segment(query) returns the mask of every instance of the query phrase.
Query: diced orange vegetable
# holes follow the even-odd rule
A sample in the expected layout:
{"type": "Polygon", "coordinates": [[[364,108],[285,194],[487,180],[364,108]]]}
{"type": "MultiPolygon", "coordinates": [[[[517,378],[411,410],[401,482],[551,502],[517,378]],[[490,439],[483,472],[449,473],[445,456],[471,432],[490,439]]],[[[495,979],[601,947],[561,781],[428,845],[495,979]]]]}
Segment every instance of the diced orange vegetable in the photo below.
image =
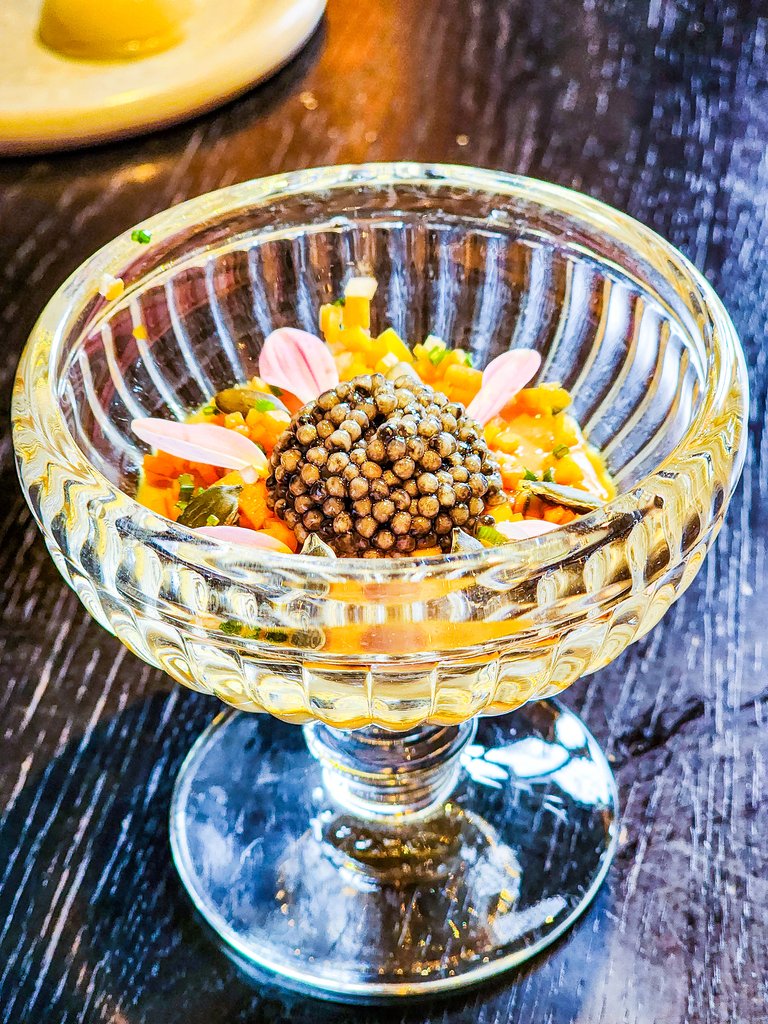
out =
{"type": "Polygon", "coordinates": [[[265,522],[262,528],[264,532],[272,536],[286,544],[294,553],[298,548],[298,542],[296,537],[292,530],[283,522],[275,518],[271,518],[265,522]]]}
{"type": "Polygon", "coordinates": [[[214,467],[201,464],[195,464],[195,473],[200,479],[203,486],[210,486],[218,481],[221,475],[220,471],[214,467]]]}
{"type": "Polygon", "coordinates": [[[555,481],[559,484],[569,486],[579,483],[583,480],[584,474],[582,469],[571,455],[565,455],[554,464],[554,469],[555,481]]]}
{"type": "Polygon", "coordinates": [[[487,511],[493,517],[496,522],[521,520],[523,518],[521,514],[515,512],[512,506],[508,501],[501,504],[489,507],[487,511]]]}
{"type": "Polygon", "coordinates": [[[563,510],[560,506],[552,506],[544,509],[544,520],[556,524],[560,524],[563,518],[562,514],[563,510]]]}
{"type": "Polygon", "coordinates": [[[261,530],[269,513],[266,498],[266,485],[262,480],[256,483],[243,486],[238,497],[239,510],[241,515],[246,521],[242,524],[256,530],[261,530]]]}
{"type": "Polygon", "coordinates": [[[229,472],[219,479],[216,483],[220,486],[244,486],[244,481],[240,471],[235,470],[229,472]]]}
{"type": "MultiPolygon", "coordinates": [[[[465,365],[453,364],[447,368],[444,379],[446,390],[450,398],[454,398],[454,393],[473,398],[480,389],[482,382],[482,375],[481,371],[465,365]]],[[[463,401],[462,397],[454,400],[463,401]]]]}
{"type": "Polygon", "coordinates": [[[524,471],[512,457],[501,453],[494,453],[499,464],[504,488],[509,491],[516,490],[523,476],[524,471]]]}
{"type": "Polygon", "coordinates": [[[149,474],[157,477],[170,479],[178,476],[184,469],[184,461],[175,457],[162,452],[156,452],[158,453],[146,455],[144,459],[144,470],[149,474]]]}
{"type": "Polygon", "coordinates": [[[277,440],[290,422],[290,416],[281,410],[271,410],[267,412],[260,412],[256,410],[250,410],[246,417],[246,427],[251,440],[262,447],[267,454],[271,454],[277,440]]]}
{"type": "Polygon", "coordinates": [[[527,412],[536,415],[551,415],[568,407],[571,403],[570,392],[556,384],[543,384],[536,387],[522,389],[502,412],[503,417],[520,412],[527,412]]]}

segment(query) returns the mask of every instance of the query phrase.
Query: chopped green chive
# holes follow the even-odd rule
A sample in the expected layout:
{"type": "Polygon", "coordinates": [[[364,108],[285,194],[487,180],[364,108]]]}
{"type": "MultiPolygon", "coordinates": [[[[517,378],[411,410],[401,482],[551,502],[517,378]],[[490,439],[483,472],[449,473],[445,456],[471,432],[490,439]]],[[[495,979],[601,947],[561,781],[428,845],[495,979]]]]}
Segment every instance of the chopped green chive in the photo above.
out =
{"type": "Polygon", "coordinates": [[[542,478],[542,482],[553,483],[555,482],[554,470],[550,466],[543,474],[542,478]]]}
{"type": "Polygon", "coordinates": [[[432,366],[437,366],[445,359],[448,354],[448,349],[441,349],[435,346],[428,351],[428,357],[432,366]]]}
{"type": "Polygon", "coordinates": [[[447,347],[444,341],[439,337],[433,334],[428,334],[423,343],[423,347],[426,352],[429,353],[435,349],[446,350],[447,347]]]}
{"type": "Polygon", "coordinates": [[[204,406],[201,410],[202,414],[207,416],[211,416],[217,414],[218,410],[216,407],[215,403],[211,402],[204,406]]]}
{"type": "Polygon", "coordinates": [[[142,244],[148,244],[151,240],[151,233],[143,229],[134,229],[131,234],[131,239],[135,242],[142,244]]]}
{"type": "Polygon", "coordinates": [[[280,398],[283,394],[283,390],[278,387],[279,386],[273,385],[269,385],[270,389],[273,395],[280,398]]]}
{"type": "Polygon", "coordinates": [[[476,535],[477,539],[487,546],[494,546],[508,543],[509,539],[502,533],[493,527],[487,526],[479,526],[476,530],[476,535]]]}
{"type": "Polygon", "coordinates": [[[189,502],[193,496],[194,492],[194,478],[189,474],[181,474],[178,479],[180,489],[179,494],[179,502],[189,502]]]}
{"type": "Polygon", "coordinates": [[[206,522],[207,527],[215,527],[220,524],[220,520],[218,516],[214,514],[212,514],[207,517],[206,522]]]}
{"type": "Polygon", "coordinates": [[[474,367],[473,355],[469,352],[463,352],[464,361],[464,365],[470,367],[474,367]]]}
{"type": "Polygon", "coordinates": [[[538,481],[536,474],[526,468],[524,472],[523,479],[529,481],[538,481]]]}
{"type": "Polygon", "coordinates": [[[337,307],[344,307],[346,301],[344,297],[339,297],[330,304],[337,307]]]}
{"type": "Polygon", "coordinates": [[[554,448],[552,454],[556,459],[560,459],[569,454],[570,450],[569,446],[564,444],[560,444],[554,448]]]}
{"type": "Polygon", "coordinates": [[[265,412],[273,410],[280,407],[276,403],[265,397],[266,398],[255,400],[252,404],[251,408],[258,412],[265,412]]]}

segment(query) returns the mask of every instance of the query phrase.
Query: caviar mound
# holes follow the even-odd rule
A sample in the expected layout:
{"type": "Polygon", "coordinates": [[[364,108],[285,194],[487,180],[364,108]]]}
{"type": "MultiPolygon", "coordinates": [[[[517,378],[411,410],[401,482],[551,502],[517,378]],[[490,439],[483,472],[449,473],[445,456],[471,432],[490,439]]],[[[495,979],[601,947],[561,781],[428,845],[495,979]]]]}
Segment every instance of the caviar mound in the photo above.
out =
{"type": "Polygon", "coordinates": [[[300,544],[311,534],[317,534],[340,556],[372,557],[405,554],[431,546],[450,551],[452,530],[457,526],[472,533],[488,501],[500,492],[502,483],[499,468],[482,436],[482,428],[466,414],[463,406],[407,375],[391,381],[381,374],[358,376],[327,391],[299,412],[277,442],[271,456],[267,492],[268,506],[293,529],[300,544]]]}

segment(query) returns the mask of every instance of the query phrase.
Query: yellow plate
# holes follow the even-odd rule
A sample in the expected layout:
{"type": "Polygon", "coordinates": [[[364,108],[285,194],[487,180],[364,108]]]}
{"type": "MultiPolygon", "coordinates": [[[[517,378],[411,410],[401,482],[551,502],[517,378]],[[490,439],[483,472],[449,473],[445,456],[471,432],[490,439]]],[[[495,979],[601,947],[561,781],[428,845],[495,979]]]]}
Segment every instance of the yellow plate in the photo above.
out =
{"type": "Polygon", "coordinates": [[[103,62],[77,60],[59,56],[41,44],[37,37],[39,5],[29,0],[0,0],[0,39],[3,43],[3,58],[0,67],[0,154],[29,153],[62,149],[138,133],[187,118],[231,98],[278,69],[303,46],[322,16],[326,0],[191,0],[183,40],[165,52],[135,60],[103,62]]]}

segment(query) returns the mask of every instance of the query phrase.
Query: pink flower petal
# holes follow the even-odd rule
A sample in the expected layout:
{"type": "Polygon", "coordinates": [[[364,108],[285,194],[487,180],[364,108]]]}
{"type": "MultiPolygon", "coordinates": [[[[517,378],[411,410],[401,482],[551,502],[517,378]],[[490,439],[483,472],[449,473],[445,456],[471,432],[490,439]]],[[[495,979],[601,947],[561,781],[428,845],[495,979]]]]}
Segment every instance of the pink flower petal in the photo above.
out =
{"type": "Polygon", "coordinates": [[[559,528],[558,525],[542,520],[527,519],[520,521],[503,521],[496,523],[495,529],[511,540],[516,541],[538,536],[559,528]]]}
{"type": "Polygon", "coordinates": [[[195,532],[214,539],[235,544],[245,545],[285,553],[291,553],[291,549],[281,541],[263,532],[235,526],[218,526],[214,527],[200,527],[195,532]]]}
{"type": "Polygon", "coordinates": [[[214,424],[188,423],[152,418],[133,419],[132,430],[141,440],[159,450],[186,460],[223,468],[239,470],[255,467],[266,472],[268,468],[268,461],[263,451],[248,438],[237,432],[214,424]]]}
{"type": "Polygon", "coordinates": [[[536,374],[541,364],[541,356],[537,351],[530,349],[516,349],[504,353],[490,362],[484,371],[482,387],[467,408],[467,413],[483,426],[501,411],[514,395],[526,386],[536,374]]]}
{"type": "Polygon", "coordinates": [[[339,381],[338,372],[331,351],[321,339],[307,332],[292,328],[279,328],[271,333],[265,340],[259,359],[259,376],[267,383],[288,391],[305,403],[312,401],[325,391],[336,386],[339,381]]]}

